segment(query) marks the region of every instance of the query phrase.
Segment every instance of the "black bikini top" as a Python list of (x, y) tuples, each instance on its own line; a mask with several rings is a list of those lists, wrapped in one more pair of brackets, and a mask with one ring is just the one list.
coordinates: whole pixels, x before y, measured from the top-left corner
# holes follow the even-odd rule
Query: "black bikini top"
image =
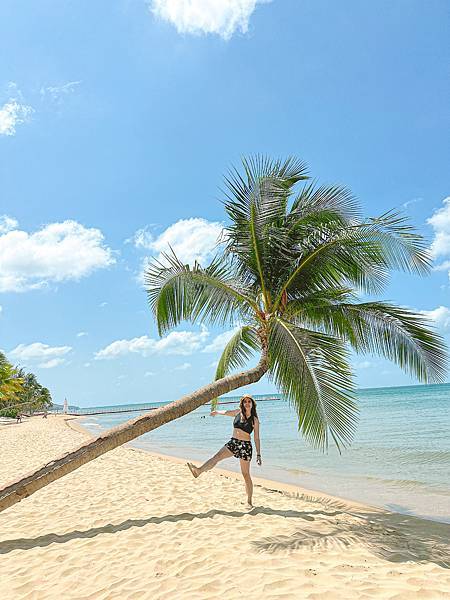
[(235, 417), (233, 423), (234, 427), (240, 429), (245, 432), (249, 434), (251, 434), (253, 430), (253, 424), (251, 420), (247, 420), (241, 421), (241, 413), (238, 413)]

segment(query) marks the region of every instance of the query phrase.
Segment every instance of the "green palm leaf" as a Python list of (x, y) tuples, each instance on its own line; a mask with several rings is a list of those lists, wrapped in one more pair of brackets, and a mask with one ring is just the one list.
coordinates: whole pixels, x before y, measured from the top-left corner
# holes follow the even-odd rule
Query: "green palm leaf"
[(448, 368), (448, 359), (443, 338), (424, 324), (425, 318), (405, 308), (398, 307), (384, 302), (367, 302), (358, 304), (342, 303), (325, 306), (306, 304), (295, 314), (290, 313), (289, 319), (303, 325), (318, 326), (348, 341), (357, 352), (379, 355), (394, 362), (404, 370), (424, 383), (444, 382)]
[(160, 336), (186, 319), (192, 322), (199, 320), (213, 324), (232, 324), (240, 318), (253, 314), (254, 301), (245, 294), (249, 291), (236, 278), (223, 260), (216, 259), (205, 270), (197, 263), (192, 267), (183, 264), (173, 252), (164, 255), (165, 263), (155, 260), (147, 268), (144, 275), (149, 301), (157, 322)]
[(372, 219), (369, 223), (352, 224), (344, 228), (337, 226), (316, 227), (308, 238), (304, 239), (302, 250), (294, 266), (278, 292), (274, 305), (275, 311), (281, 300), (283, 292), (300, 292), (314, 286), (325, 288), (329, 286), (335, 287), (349, 283), (366, 293), (379, 293), (388, 282), (390, 269), (397, 269), (422, 275), (429, 271), (431, 260), (423, 239), (411, 226), (406, 224), (406, 218), (400, 216), (396, 213), (387, 213), (376, 219)]
[(379, 292), (388, 281), (388, 270), (378, 240), (370, 238), (365, 231), (351, 227), (345, 228), (337, 227), (329, 228), (316, 228), (303, 243), (302, 252), (292, 265), (290, 273), (280, 287), (274, 305), (275, 311), (278, 307), (284, 292), (292, 295), (304, 294), (311, 288), (343, 287), (350, 284), (367, 293)]
[[(228, 240), (227, 251), (237, 256), (240, 262), (239, 274), (246, 279), (253, 278), (262, 289), (262, 293), (266, 306), (270, 303), (270, 295), (266, 278), (268, 266), (273, 257), (268, 246), (268, 231), (274, 221), (285, 217), (287, 203), (292, 186), (298, 181), (306, 178), (306, 166), (301, 162), (290, 158), (285, 161), (272, 161), (259, 156), (243, 161), (244, 172), (243, 176), (234, 169), (225, 180), (227, 185), (225, 208), (233, 222), (227, 229)], [(274, 234), (273, 229), (269, 235), (273, 241)]]
[[(290, 157), (284, 161), (275, 161), (259, 155), (242, 160), (244, 174), (233, 168), (225, 178), (225, 209), (230, 217), (234, 226), (242, 225), (245, 232), (245, 224), (249, 222), (252, 207), (256, 208), (259, 220), (258, 227), (262, 227), (269, 220), (285, 214), (287, 201), (291, 189), (297, 182), (308, 178), (306, 165), (301, 161)], [(239, 246), (242, 242), (239, 238), (235, 240)]]
[(296, 221), (301, 221), (309, 216), (316, 214), (332, 214), (336, 217), (348, 223), (358, 217), (360, 213), (360, 208), (358, 203), (350, 191), (346, 187), (335, 185), (324, 185), (317, 187), (314, 181), (305, 185), (293, 202), (290, 212), (290, 217)]
[(328, 439), (330, 434), (338, 448), (350, 443), (354, 433), (357, 414), (357, 409), (353, 396), (353, 383), (346, 350), (342, 342), (330, 336), (297, 327), (276, 317), (272, 323), (269, 338), (269, 373), (277, 386), (286, 396), (297, 411), (299, 422), (299, 428), (311, 444), (323, 450), (328, 446)]
[[(216, 370), (215, 380), (221, 379), (234, 370), (245, 365), (256, 350), (260, 350), (261, 347), (257, 332), (251, 326), (243, 326), (235, 332), (225, 347), (223, 351)], [(212, 410), (215, 410), (219, 398), (214, 398), (211, 402)]]
[(432, 264), (432, 259), (425, 239), (417, 232), (413, 226), (408, 223), (409, 218), (398, 211), (389, 211), (378, 217), (370, 220), (370, 224), (361, 226), (367, 230), (368, 235), (372, 234), (374, 238), (378, 239), (382, 248), (385, 261), (387, 266), (392, 269), (397, 269), (406, 272), (421, 275), (425, 275), (430, 272)]

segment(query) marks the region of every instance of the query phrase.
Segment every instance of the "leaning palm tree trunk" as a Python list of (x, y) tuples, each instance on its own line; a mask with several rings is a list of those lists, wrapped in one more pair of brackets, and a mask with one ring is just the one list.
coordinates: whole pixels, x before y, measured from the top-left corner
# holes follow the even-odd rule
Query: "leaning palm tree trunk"
[(254, 383), (260, 380), (267, 370), (267, 360), (264, 353), (257, 366), (250, 370), (225, 377), (203, 387), (166, 406), (156, 409), (144, 415), (128, 421), (107, 431), (93, 440), (84, 443), (72, 451), (50, 462), (34, 472), (30, 473), (0, 489), (0, 512), (32, 494), (47, 485), (111, 450), (146, 433), (187, 414), (216, 397), (222, 395), (240, 387)]

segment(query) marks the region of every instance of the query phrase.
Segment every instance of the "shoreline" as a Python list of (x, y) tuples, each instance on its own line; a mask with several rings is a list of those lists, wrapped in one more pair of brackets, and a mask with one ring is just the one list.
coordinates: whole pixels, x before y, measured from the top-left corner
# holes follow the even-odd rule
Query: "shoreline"
[[(245, 590), (246, 600), (336, 600), (358, 600), (380, 598), (387, 600), (447, 599), (450, 586), (450, 526), (388, 511), (295, 486), (255, 478), (254, 509), (245, 508), (245, 490), (240, 474), (216, 468), (195, 480), (181, 458), (158, 455), (130, 446), (117, 448), (84, 465), (0, 513), (0, 579), (2, 583), (2, 600), (110, 599), (130, 600), (143, 599), (242, 600), (242, 581), (249, 582)], [(2, 458), (0, 462), (0, 485), (37, 469), (95, 437), (83, 428), (78, 417), (32, 417), (22, 423), (0, 427)]]
[[(295, 485), (273, 480), (258, 477), (252, 474), (252, 479), (255, 486), (263, 487), (272, 491), (285, 492), (301, 495), (307, 495), (322, 498), (326, 501), (345, 503), (350, 507), (358, 508), (376, 513), (381, 513), (386, 512), (394, 514), (399, 514), (379, 507), (315, 490), (310, 489)], [(174, 463), (182, 465), (186, 465), (188, 459), (181, 458), (176, 456), (158, 453), (140, 448), (135, 448), (125, 444), (123, 448), (130, 451), (137, 452)], [(83, 416), (71, 416), (65, 420), (65, 424), (69, 427), (91, 439), (97, 437), (83, 427), (81, 423), (77, 423), (78, 419), (85, 417)], [(213, 471), (219, 475), (231, 478), (242, 483), (242, 475), (237, 472), (218, 467), (214, 467)], [(420, 519), (423, 517), (415, 517)]]
[[(349, 509), (362, 510), (376, 514), (382, 514), (403, 515), (422, 520), (427, 522), (436, 523), (448, 526), (450, 535), (450, 525), (444, 521), (434, 518), (414, 515), (404, 512), (390, 510), (386, 508), (374, 505), (367, 502), (363, 502), (350, 498), (328, 493), (320, 490), (308, 488), (274, 479), (269, 479), (256, 476), (252, 472), (252, 479), (255, 487), (261, 487), (282, 493), (287, 493), (299, 496), (306, 496), (320, 498), (327, 502), (336, 502), (346, 504)], [(157, 452), (141, 448), (131, 447), (129, 442), (122, 447), (126, 450), (130, 450), (136, 452), (141, 452), (147, 455), (181, 465), (185, 465), (189, 459)], [(88, 415), (75, 415), (65, 419), (66, 425), (78, 432), (92, 439), (97, 437), (83, 426), (79, 421), (90, 416)], [(242, 483), (242, 475), (238, 472), (220, 467), (214, 467), (213, 471), (219, 475), (231, 478)]]
[[(252, 472), (252, 479), (255, 485), (266, 488), (275, 489), (280, 492), (285, 492), (310, 495), (318, 498), (322, 498), (327, 501), (334, 501), (345, 503), (349, 506), (360, 507), (369, 510), (409, 516), (435, 523), (439, 523), (450, 526), (450, 521), (446, 515), (442, 515), (436, 516), (412, 512), (407, 508), (404, 510), (392, 510), (388, 507), (381, 504), (375, 505), (365, 498), (358, 500), (350, 496), (351, 491), (348, 496), (332, 493), (313, 487), (307, 487), (281, 479), (264, 477), (259, 477)], [(185, 465), (187, 461), (199, 462), (200, 459), (186, 458), (185, 456), (167, 454), (144, 448), (139, 448), (130, 446), (134, 442), (130, 442), (124, 446), (125, 449), (143, 452), (152, 456)], [(75, 430), (92, 438), (102, 433), (93, 433), (83, 427), (81, 420), (90, 418), (90, 415), (71, 415), (66, 423), (70, 428), (69, 421), (73, 422)], [(214, 467), (214, 471), (221, 475), (227, 476), (242, 482), (242, 474), (237, 470), (228, 469), (223, 467)]]

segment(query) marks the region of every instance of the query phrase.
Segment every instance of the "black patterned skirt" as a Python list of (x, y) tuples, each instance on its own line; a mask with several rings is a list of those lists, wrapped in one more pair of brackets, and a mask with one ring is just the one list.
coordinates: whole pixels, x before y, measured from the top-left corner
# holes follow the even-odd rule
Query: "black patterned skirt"
[(229, 442), (225, 446), (232, 452), (234, 457), (248, 461), (252, 460), (252, 445), (250, 441), (240, 440), (236, 438), (231, 438)]

